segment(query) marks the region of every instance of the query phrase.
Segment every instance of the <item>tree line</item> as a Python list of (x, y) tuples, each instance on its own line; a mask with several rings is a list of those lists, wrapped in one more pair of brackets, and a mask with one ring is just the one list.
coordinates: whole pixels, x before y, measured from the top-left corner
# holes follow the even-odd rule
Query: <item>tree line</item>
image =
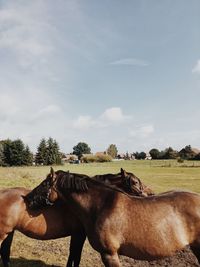
[[(24, 144), (21, 139), (12, 140), (8, 139), (0, 141), (0, 166), (20, 166), (43, 165), (60, 165), (62, 162), (62, 157), (64, 157), (64, 153), (61, 153), (57, 141), (50, 137), (48, 140), (42, 138), (37, 148), (35, 155), (31, 152), (29, 146)], [(99, 161), (98, 162), (110, 161), (117, 156), (117, 148), (115, 144), (111, 144), (108, 148), (104, 155), (99, 155), (95, 158), (94, 156), (89, 158), (85, 157), (85, 162)], [(87, 143), (83, 142), (79, 142), (75, 147), (74, 145), (72, 154), (77, 156), (79, 160), (85, 155), (91, 154), (91, 149)]]
[[(161, 151), (156, 148), (151, 149), (149, 152), (150, 155), (152, 159), (158, 160), (163, 159), (177, 159), (181, 161), (182, 160), (200, 160), (200, 153), (199, 151), (195, 151), (190, 145), (187, 145), (179, 151), (175, 150), (171, 147), (164, 149), (166, 150), (161, 150)], [(146, 157), (146, 153), (144, 152), (135, 152), (134, 155), (136, 159), (145, 159)]]
[(9, 139), (0, 141), (0, 166), (30, 166), (34, 164), (37, 165), (48, 165), (61, 164), (61, 154), (60, 152), (58, 143), (54, 139), (50, 137), (48, 140), (42, 139), (39, 144), (37, 148), (37, 151), (35, 155), (31, 152), (29, 146), (24, 144), (22, 140), (21, 139), (13, 140), (13, 141)]
[(12, 141), (9, 139), (5, 140), (0, 141), (0, 166), (11, 166), (32, 165), (33, 159), (33, 155), (30, 150), (28, 146), (24, 146), (26, 145), (19, 139)]
[[(31, 152), (29, 146), (24, 144), (21, 139), (13, 140), (13, 141), (9, 139), (0, 141), (0, 166), (29, 166), (34, 164), (37, 165), (58, 165), (62, 163), (62, 158), (64, 154), (60, 152), (60, 149), (57, 141), (50, 137), (47, 141), (45, 138), (41, 139), (41, 140), (37, 148), (37, 151), (35, 155)], [(149, 154), (152, 159), (158, 160), (163, 159), (194, 160), (200, 160), (200, 155), (199, 151), (194, 151), (190, 145), (187, 145), (179, 151), (175, 150), (171, 147), (165, 149), (160, 151), (156, 148), (150, 149)], [(86, 158), (88, 157), (86, 156), (91, 154), (91, 149), (87, 143), (83, 142), (79, 142), (76, 146), (73, 147), (73, 151), (74, 152), (70, 153), (76, 155), (80, 160), (84, 155), (85, 162), (91, 162), (96, 161), (101, 162), (106, 161), (110, 161), (115, 158), (122, 158), (118, 153), (117, 145), (113, 144), (109, 145), (107, 149), (102, 153), (105, 155), (100, 155)], [(143, 152), (134, 152), (130, 154), (128, 152), (124, 155), (124, 159), (147, 159), (147, 153)]]
[[(149, 153), (143, 152), (145, 151), (139, 152), (137, 152), (127, 153), (123, 155), (123, 159), (144, 159), (149, 158), (148, 155), (149, 154), (151, 159), (159, 160), (164, 159), (168, 159), (189, 160), (200, 160), (200, 151), (196, 150), (191, 147), (191, 145), (187, 145), (179, 151), (175, 150), (171, 147), (169, 147), (161, 151), (156, 148), (150, 149)], [(89, 145), (83, 142), (79, 142), (73, 149), (73, 154), (77, 155), (80, 159), (83, 154), (90, 154), (91, 152)], [(111, 158), (121, 158), (121, 155), (118, 154), (118, 150), (116, 145), (115, 144), (111, 144), (104, 153), (111, 156)]]

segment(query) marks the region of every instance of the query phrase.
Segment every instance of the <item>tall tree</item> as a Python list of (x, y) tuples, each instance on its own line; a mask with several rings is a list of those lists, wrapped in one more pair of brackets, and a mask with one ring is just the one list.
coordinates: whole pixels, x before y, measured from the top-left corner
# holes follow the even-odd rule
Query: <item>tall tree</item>
[(23, 154), (23, 165), (30, 166), (33, 164), (33, 152), (32, 154), (28, 146), (26, 146), (26, 147)]
[(60, 164), (61, 162), (61, 155), (59, 151), (59, 146), (57, 142), (50, 137), (47, 141), (47, 165)]
[(22, 140), (20, 139), (19, 139), (12, 141), (8, 139), (6, 140), (0, 141), (0, 159), (1, 163), (0, 164), (4, 166), (15, 166), (28, 165), (32, 165), (33, 160), (33, 156), (28, 146), (25, 147), (25, 146)]
[(166, 159), (176, 159), (178, 156), (178, 152), (174, 150), (172, 150), (174, 149), (170, 147), (165, 149), (163, 158)]
[(189, 160), (194, 158), (196, 154), (192, 149), (190, 145), (186, 145), (188, 146), (184, 146), (186, 147), (180, 150), (182, 151), (179, 151), (179, 156), (183, 159)]
[(107, 150), (107, 154), (111, 156), (112, 158), (116, 158), (117, 156), (118, 151), (116, 145), (114, 144), (110, 144)]
[(3, 150), (4, 160), (4, 165), (7, 166), (12, 165), (10, 164), (11, 162), (11, 147), (12, 141), (9, 139), (2, 141), (3, 143), (4, 152)]
[(61, 154), (59, 150), (59, 146), (55, 139), (54, 141), (53, 138), (49, 137), (49, 138), (47, 141), (43, 138), (40, 142), (39, 146), (38, 146), (35, 160), (36, 164), (45, 165), (61, 164)]
[(0, 142), (0, 166), (3, 166), (4, 164), (4, 146), (2, 142)]
[(141, 160), (139, 159), (145, 159), (146, 157), (146, 153), (142, 151), (143, 152), (136, 152), (134, 153), (135, 159)]
[(151, 155), (152, 159), (159, 159), (160, 157), (160, 151), (158, 149), (154, 148), (150, 150), (149, 153)]
[(9, 165), (12, 166), (19, 166), (23, 165), (24, 156), (25, 146), (21, 139), (17, 139), (17, 140), (12, 141), (10, 145), (9, 153), (11, 154), (9, 154), (10, 160)]
[(62, 154), (61, 154), (59, 146), (56, 140), (54, 140), (54, 145), (55, 159), (55, 163), (53, 163), (57, 165), (61, 164), (62, 158)]
[(37, 151), (35, 159), (35, 163), (39, 165), (46, 165), (47, 163), (47, 149), (46, 140), (43, 138), (42, 138), (37, 149)]
[(55, 164), (56, 158), (54, 145), (54, 141), (53, 138), (50, 137), (47, 141), (47, 165), (50, 165)]
[(73, 148), (73, 154), (77, 155), (79, 159), (80, 159), (83, 154), (90, 154), (91, 152), (91, 150), (88, 144), (84, 142), (80, 142), (75, 146)]
[(142, 151), (142, 152), (139, 153), (138, 158), (139, 159), (145, 159), (146, 157), (146, 153)]

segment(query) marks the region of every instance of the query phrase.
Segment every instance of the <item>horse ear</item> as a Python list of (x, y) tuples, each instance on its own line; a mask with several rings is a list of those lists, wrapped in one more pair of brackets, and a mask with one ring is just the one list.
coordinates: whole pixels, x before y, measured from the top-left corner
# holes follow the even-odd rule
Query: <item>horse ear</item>
[(124, 169), (121, 168), (121, 175), (124, 176)]
[(50, 168), (50, 173), (52, 177), (56, 174), (55, 173), (53, 167)]
[(122, 168), (121, 169), (121, 176), (125, 178), (127, 174), (126, 175), (126, 171)]
[(53, 183), (56, 177), (55, 171), (54, 170), (52, 166), (50, 169), (50, 175), (52, 179)]
[(22, 199), (26, 202), (27, 199), (26, 195), (21, 195)]

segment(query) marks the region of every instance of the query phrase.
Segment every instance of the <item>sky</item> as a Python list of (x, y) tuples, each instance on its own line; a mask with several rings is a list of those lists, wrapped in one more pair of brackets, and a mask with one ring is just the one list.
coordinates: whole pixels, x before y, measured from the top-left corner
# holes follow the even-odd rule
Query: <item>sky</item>
[(100, 0), (36, 0), (32, 1), (22, 0), (0, 0), (0, 140), (9, 138), (13, 140), (19, 138), (35, 152), (42, 137), (48, 139), (50, 136), (58, 141), (61, 151), (69, 153), (78, 142), (86, 142), (91, 148), (92, 152), (105, 151), (110, 144), (116, 144), (119, 152), (148, 151), (152, 148), (164, 149), (170, 146), (178, 150), (188, 145), (200, 149), (200, 27), (200, 0), (194, 0), (189, 1), (183, 0)]

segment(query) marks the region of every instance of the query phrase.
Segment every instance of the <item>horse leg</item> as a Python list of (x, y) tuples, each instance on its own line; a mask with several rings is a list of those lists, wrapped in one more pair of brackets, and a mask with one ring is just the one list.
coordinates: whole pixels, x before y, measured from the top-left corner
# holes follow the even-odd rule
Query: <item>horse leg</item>
[(13, 230), (12, 232), (10, 232), (6, 238), (6, 240), (5, 238), (1, 244), (0, 253), (2, 259), (3, 265), (5, 267), (9, 267), (10, 265), (10, 250), (13, 238), (14, 232)]
[(74, 234), (71, 236), (70, 247), (70, 252), (68, 260), (67, 265), (66, 267), (79, 267), (81, 256), (83, 245), (85, 241), (86, 237), (85, 232), (83, 231), (76, 234)]
[(121, 266), (118, 255), (117, 253), (112, 254), (102, 253), (101, 256), (103, 262), (105, 266), (106, 267), (119, 267)]
[(194, 244), (196, 245), (191, 245), (190, 247), (193, 253), (196, 257), (200, 265), (200, 245), (198, 245)]

